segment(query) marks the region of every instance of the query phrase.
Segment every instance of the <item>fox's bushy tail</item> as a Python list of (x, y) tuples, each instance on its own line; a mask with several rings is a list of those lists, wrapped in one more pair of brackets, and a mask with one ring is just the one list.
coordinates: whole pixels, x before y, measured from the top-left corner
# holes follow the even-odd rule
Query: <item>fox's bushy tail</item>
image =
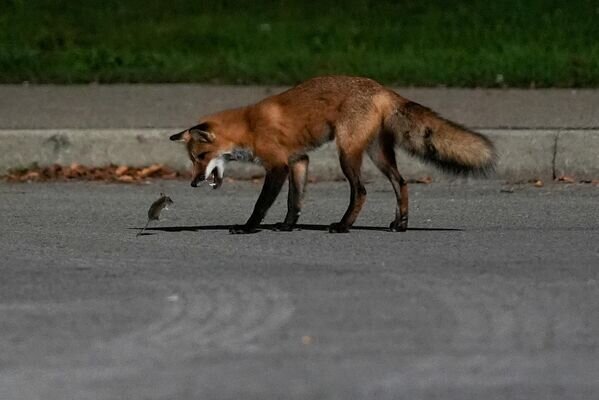
[(385, 121), (386, 127), (394, 133), (397, 145), (412, 154), (446, 171), (463, 175), (486, 175), (494, 170), (496, 159), (496, 153), (493, 143), (484, 135), (477, 133), (441, 117), (433, 111), (415, 102), (407, 101), (399, 104), (396, 112)]

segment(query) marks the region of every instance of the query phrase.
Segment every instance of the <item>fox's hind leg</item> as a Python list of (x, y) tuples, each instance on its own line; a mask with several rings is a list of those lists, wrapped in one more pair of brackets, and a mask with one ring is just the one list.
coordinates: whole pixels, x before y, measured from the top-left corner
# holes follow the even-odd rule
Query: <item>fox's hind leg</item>
[(290, 161), (289, 170), (289, 182), (288, 205), (288, 210), (284, 222), (276, 224), (274, 229), (281, 231), (292, 231), (297, 222), (301, 212), (305, 190), (307, 183), (309, 159), (305, 154)]
[(383, 132), (379, 137), (372, 142), (368, 149), (368, 155), (377, 167), (389, 180), (395, 192), (397, 204), (395, 220), (390, 223), (390, 231), (403, 232), (407, 230), (408, 222), (408, 190), (407, 183), (397, 170), (396, 158), (394, 149), (395, 145), (395, 140), (393, 134)]
[(329, 227), (329, 232), (334, 233), (346, 233), (355, 221), (366, 199), (367, 192), (361, 180), (362, 151), (355, 151), (354, 154), (349, 154), (341, 148), (339, 152), (339, 157), (342, 170), (350, 185), (350, 203), (340, 222), (336, 223), (332, 223)]

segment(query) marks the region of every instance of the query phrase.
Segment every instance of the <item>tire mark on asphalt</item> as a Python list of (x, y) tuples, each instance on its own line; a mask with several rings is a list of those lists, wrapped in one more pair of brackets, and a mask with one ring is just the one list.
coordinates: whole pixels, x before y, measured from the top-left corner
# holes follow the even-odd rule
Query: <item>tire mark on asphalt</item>
[(283, 325), (292, 316), (293, 308), (287, 294), (272, 286), (261, 282), (257, 283), (238, 282), (226, 284), (201, 284), (192, 286), (185, 284), (178, 285), (174, 291), (179, 298), (175, 303), (179, 303), (165, 319), (125, 339), (124, 345), (167, 350), (172, 356), (174, 351), (189, 355), (217, 350), (226, 350), (236, 352), (249, 351), (256, 348), (255, 339)]
[[(597, 284), (593, 282), (587, 283), (563, 281), (551, 283), (536, 284), (532, 282), (516, 282), (497, 276), (486, 275), (466, 280), (456, 280), (420, 275), (401, 275), (387, 272), (384, 276), (401, 281), (403, 285), (433, 297), (453, 314), (453, 318), (457, 323), (453, 326), (452, 345), (455, 350), (493, 349), (498, 350), (530, 350), (534, 351), (550, 349), (557, 347), (591, 347), (599, 345), (599, 293)], [(555, 315), (561, 315), (559, 320)]]
[[(26, 365), (22, 368), (12, 368), (0, 374), (0, 382), (7, 394), (28, 393), (29, 398), (37, 398), (30, 393), (43, 394), (46, 399), (61, 398), (69, 393), (90, 394), (90, 398), (102, 399), (103, 388), (115, 379), (139, 379), (156, 370), (156, 363), (167, 365), (217, 352), (243, 353), (255, 351), (262, 348), (261, 339), (282, 326), (291, 318), (294, 308), (287, 294), (271, 284), (261, 281), (240, 281), (221, 283), (175, 283), (155, 288), (166, 304), (159, 318), (147, 325), (122, 334), (109, 340), (97, 340), (89, 351), (51, 355), (61, 364), (61, 368), (41, 365)], [(156, 286), (150, 282), (142, 283), (136, 284)], [(31, 386), (32, 378), (35, 383), (35, 390)]]
[[(387, 273), (388, 277), (402, 282), (402, 286), (421, 291), (420, 296), (433, 296), (450, 312), (457, 323), (452, 326), (451, 339), (442, 352), (425, 352), (420, 356), (365, 388), (366, 397), (391, 398), (399, 389), (408, 390), (417, 397), (441, 388), (454, 387), (471, 388), (474, 392), (493, 393), (511, 385), (553, 385), (557, 388), (598, 385), (593, 372), (599, 370), (599, 359), (595, 350), (599, 344), (599, 293), (596, 281), (582, 282), (565, 280), (547, 283), (513, 281), (499, 276), (485, 275), (467, 279), (447, 279), (423, 275)], [(427, 348), (436, 348), (432, 342)]]

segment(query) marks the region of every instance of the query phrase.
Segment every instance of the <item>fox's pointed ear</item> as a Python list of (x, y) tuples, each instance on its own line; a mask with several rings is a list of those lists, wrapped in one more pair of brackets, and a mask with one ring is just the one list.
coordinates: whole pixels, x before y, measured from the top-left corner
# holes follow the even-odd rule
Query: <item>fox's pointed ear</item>
[(183, 131), (176, 134), (170, 136), (170, 140), (175, 141), (183, 141), (188, 142), (192, 139), (196, 141), (206, 143), (210, 143), (214, 141), (215, 135), (209, 131), (209, 126), (207, 123), (203, 123)]
[[(187, 141), (189, 136), (188, 130), (183, 131), (172, 135), (168, 138), (172, 141)], [(186, 137), (187, 135), (187, 139)]]
[(205, 143), (209, 143), (213, 142), (215, 138), (214, 134), (208, 131), (196, 126), (189, 129), (189, 133), (193, 139), (194, 140)]

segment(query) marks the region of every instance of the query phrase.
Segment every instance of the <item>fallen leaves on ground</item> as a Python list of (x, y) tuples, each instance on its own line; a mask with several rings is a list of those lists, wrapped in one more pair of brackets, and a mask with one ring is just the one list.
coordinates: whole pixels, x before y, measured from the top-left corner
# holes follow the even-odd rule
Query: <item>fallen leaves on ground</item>
[[(562, 184), (586, 184), (599, 185), (599, 179), (577, 179), (571, 176), (564, 175), (554, 179), (551, 183)], [(506, 193), (511, 193), (514, 185), (532, 184), (533, 186), (541, 188), (545, 186), (545, 182), (540, 179), (536, 178), (525, 181), (506, 181), (505, 184), (513, 186), (508, 189), (504, 188), (500, 191)]]
[(416, 179), (412, 179), (408, 180), (408, 183), (430, 184), (433, 182), (433, 181), (432, 177), (428, 176), (424, 176)]
[(312, 336), (304, 335), (301, 339), (303, 344), (305, 345), (309, 345), (313, 343), (313, 338)]
[[(138, 167), (123, 165), (112, 165), (101, 167), (89, 167), (76, 163), (66, 166), (56, 164), (45, 167), (34, 166), (27, 168), (9, 170), (7, 174), (0, 177), (9, 182), (36, 182), (77, 180), (131, 183), (138, 183), (153, 179), (190, 179), (190, 172), (181, 172), (160, 164), (153, 164), (148, 166)], [(575, 183), (599, 185), (599, 179), (584, 179), (578, 180), (572, 176), (564, 175), (554, 179), (559, 183)], [(414, 179), (409, 179), (407, 183), (429, 184), (434, 181), (429, 175)], [(537, 187), (544, 187), (544, 182), (540, 178), (527, 181)], [(263, 182), (263, 177), (252, 177), (251, 182), (258, 185)], [(311, 175), (307, 180), (311, 183), (323, 181)], [(500, 190), (507, 194), (513, 192), (512, 188)], [(228, 183), (235, 180), (231, 178), (225, 178)]]
[(30, 168), (10, 170), (3, 178), (9, 182), (36, 182), (77, 180), (94, 181), (120, 182), (125, 183), (137, 183), (152, 179), (166, 179), (189, 178), (189, 174), (185, 172), (179, 172), (161, 164), (155, 164), (144, 167), (134, 167), (122, 165), (119, 166), (113, 165), (102, 167), (89, 167), (74, 163), (68, 166), (64, 166), (56, 164), (46, 167), (42, 167), (34, 166)]
[[(564, 175), (562, 176), (561, 176), (556, 179), (558, 182), (565, 183), (576, 183), (576, 179), (575, 178), (571, 176)], [(584, 183), (582, 180), (581, 183)]]
[(577, 180), (575, 177), (566, 175), (559, 176), (561, 177), (556, 178), (556, 182), (560, 183), (573, 184), (578, 183), (582, 184), (586, 184), (599, 185), (599, 179), (587, 179), (589, 178)]

